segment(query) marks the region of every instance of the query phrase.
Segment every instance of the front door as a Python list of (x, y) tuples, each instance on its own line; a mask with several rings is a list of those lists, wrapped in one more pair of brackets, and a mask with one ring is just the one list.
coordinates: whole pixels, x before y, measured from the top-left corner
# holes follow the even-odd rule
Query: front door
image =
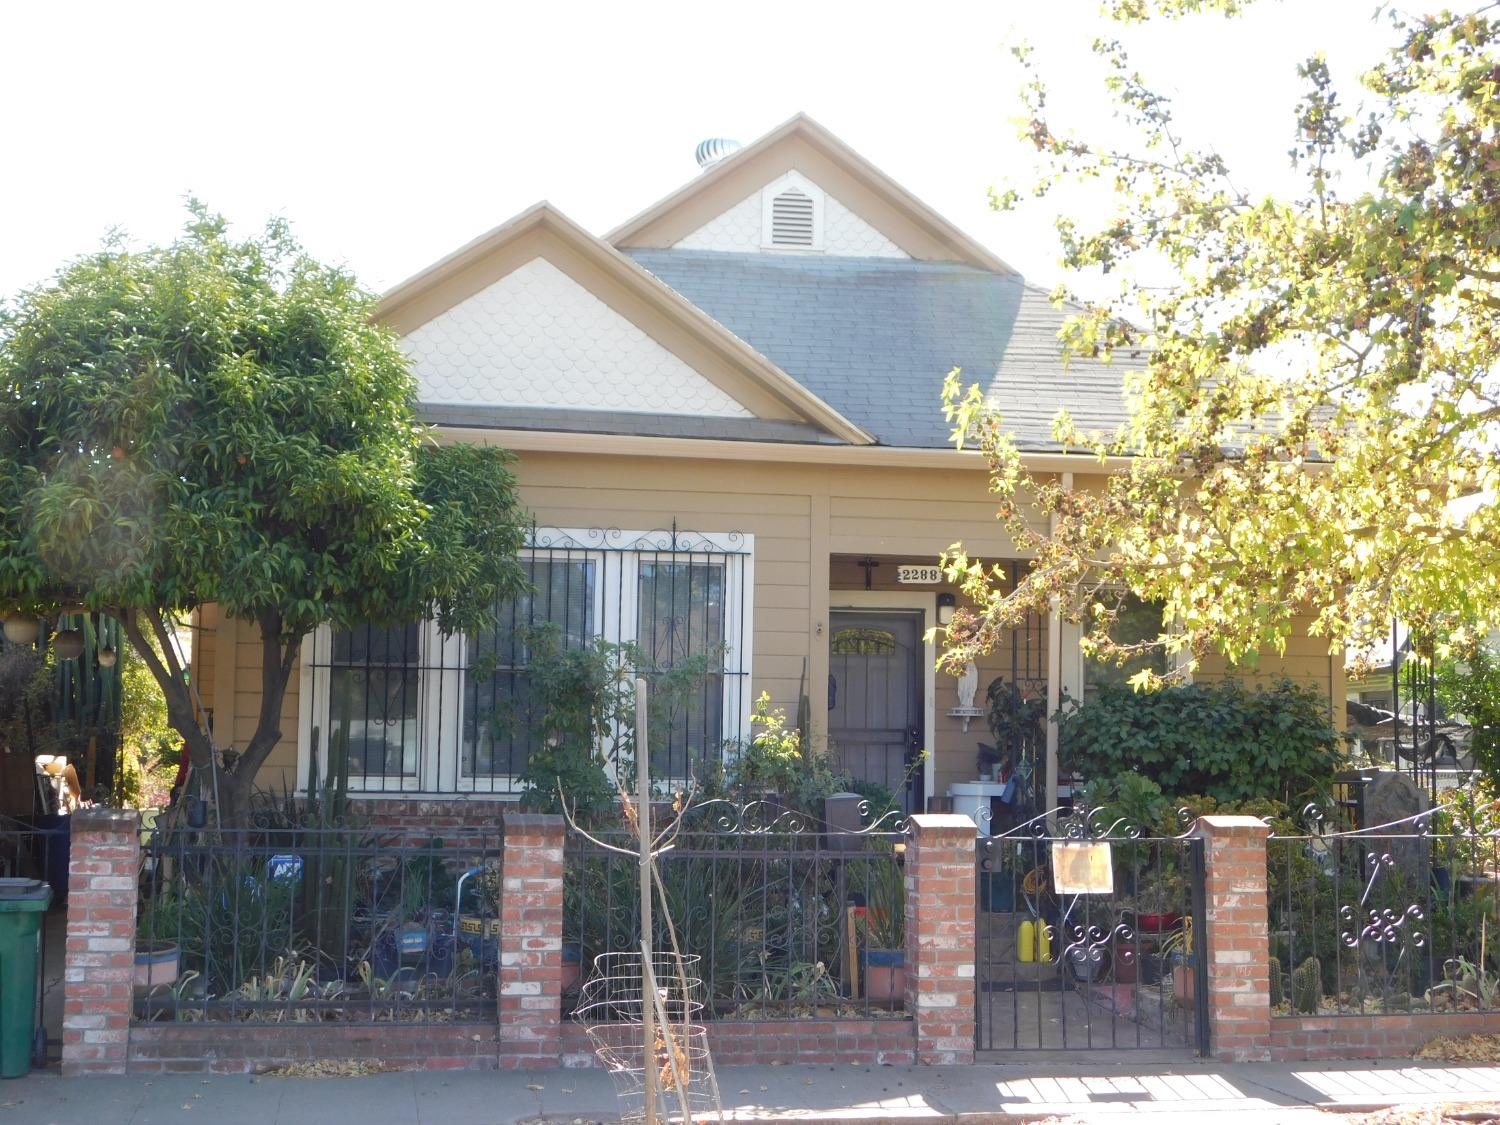
[(924, 809), (924, 777), (920, 762), (923, 729), (922, 696), (922, 612), (900, 610), (836, 610), (831, 613), (829, 702), (829, 743), (835, 767), (849, 773), (856, 781), (877, 783), (891, 789), (907, 813)]

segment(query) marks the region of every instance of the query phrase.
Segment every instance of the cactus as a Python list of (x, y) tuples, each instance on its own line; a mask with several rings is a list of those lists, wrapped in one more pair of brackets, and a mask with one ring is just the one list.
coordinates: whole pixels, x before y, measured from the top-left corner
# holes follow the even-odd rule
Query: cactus
[(1282, 1005), (1285, 1001), (1284, 972), (1280, 960), (1273, 957), (1269, 962), (1269, 985), (1270, 1003), (1273, 1009)]
[(1322, 998), (1322, 971), (1320, 961), (1315, 957), (1309, 957), (1292, 972), (1290, 980), (1290, 994), (1292, 1007), (1297, 1012), (1307, 1014), (1317, 1014)]

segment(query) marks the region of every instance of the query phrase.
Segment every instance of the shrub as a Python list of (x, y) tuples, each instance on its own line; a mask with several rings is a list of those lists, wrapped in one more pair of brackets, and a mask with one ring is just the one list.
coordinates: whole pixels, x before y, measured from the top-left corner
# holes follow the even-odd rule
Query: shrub
[(1323, 788), (1344, 759), (1343, 737), (1333, 727), (1323, 695), (1285, 681), (1268, 690), (1249, 691), (1233, 680), (1218, 685), (1193, 684), (1167, 687), (1153, 692), (1136, 692), (1123, 685), (1106, 685), (1087, 705), (1069, 701), (1060, 718), (1060, 755), (1065, 767), (1086, 778), (1113, 778), (1131, 770), (1151, 778), (1168, 794), (1200, 793), (1226, 803), (1262, 798), (1290, 801)]

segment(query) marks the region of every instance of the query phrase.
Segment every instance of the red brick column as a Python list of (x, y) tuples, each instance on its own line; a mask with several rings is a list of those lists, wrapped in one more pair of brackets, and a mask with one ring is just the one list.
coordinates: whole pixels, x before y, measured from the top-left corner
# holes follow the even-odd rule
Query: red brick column
[(62, 1073), (66, 1076), (126, 1073), (132, 1004), (134, 949), (140, 855), (139, 816), (134, 810), (84, 809), (72, 814), (65, 962)]
[(499, 984), (499, 1065), (503, 1068), (538, 1068), (559, 1066), (561, 1055), (561, 1020), (563, 889), (565, 823), (561, 817), (507, 812), (504, 818)]
[(917, 1061), (922, 1064), (943, 1065), (973, 1063), (975, 1042), (975, 824), (968, 816), (952, 814), (915, 814), (910, 819), (910, 841), (906, 853), (906, 1006), (915, 1023)]
[(1271, 1029), (1267, 887), (1267, 825), (1252, 816), (1209, 816), (1200, 818), (1193, 832), (1206, 841), (1206, 933), (1199, 938), (1207, 954), (1208, 1006), (1210, 1021), (1210, 1051), (1214, 1058), (1226, 1061), (1258, 1061), (1270, 1059)]

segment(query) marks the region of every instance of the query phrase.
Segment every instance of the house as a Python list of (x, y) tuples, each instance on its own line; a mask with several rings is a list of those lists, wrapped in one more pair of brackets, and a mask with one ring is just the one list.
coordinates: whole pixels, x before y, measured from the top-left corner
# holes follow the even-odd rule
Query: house
[[(1024, 564), (996, 519), (982, 458), (953, 449), (938, 397), (945, 375), (956, 366), (1000, 405), (1035, 475), (1071, 474), (1080, 485), (1099, 463), (1057, 448), (1050, 420), (1064, 406), (1082, 427), (1107, 427), (1123, 418), (1122, 368), (1086, 360), (1063, 366), (1056, 337), (1065, 314), (1015, 271), (806, 116), (796, 116), (745, 148), (705, 143), (695, 178), (601, 238), (540, 203), (389, 291), (379, 311), (412, 356), (424, 415), (446, 441), (492, 444), (515, 450), (523, 499), (537, 524), (526, 558), (536, 591), (505, 610), (510, 625), (550, 620), (575, 645), (595, 637), (638, 642), (656, 662), (712, 653), (719, 670), (673, 726), (667, 769), (677, 776), (746, 734), (752, 699), (760, 693), (806, 720), (815, 740), (858, 777), (891, 785), (913, 809), (976, 775), (976, 743), (988, 737), (983, 719), (959, 715), (958, 681), (934, 673), (935, 648), (924, 636), (952, 595), (933, 564), (943, 548), (960, 539), (974, 556)], [(316, 732), (349, 731), (352, 788), (384, 807), (433, 812), (432, 799), (508, 799), (530, 748), (527, 731), (498, 735), (490, 718), (525, 695), (526, 650), (511, 627), (492, 637), (444, 637), (431, 625), (310, 636), (283, 715), (285, 739), (261, 774), (264, 785), (305, 785)], [(1055, 618), (1020, 629), (978, 668), (978, 706), (996, 677), (1052, 711), (1116, 670), (1084, 664), (1075, 627)], [(246, 740), (256, 720), (258, 637), (205, 608), (195, 674), (222, 746)], [(1343, 660), (1300, 629), (1281, 656), (1261, 660), (1254, 679), (1285, 677), (1313, 685), (1343, 712)], [(1222, 679), (1236, 670), (1209, 659), (1197, 676)]]

